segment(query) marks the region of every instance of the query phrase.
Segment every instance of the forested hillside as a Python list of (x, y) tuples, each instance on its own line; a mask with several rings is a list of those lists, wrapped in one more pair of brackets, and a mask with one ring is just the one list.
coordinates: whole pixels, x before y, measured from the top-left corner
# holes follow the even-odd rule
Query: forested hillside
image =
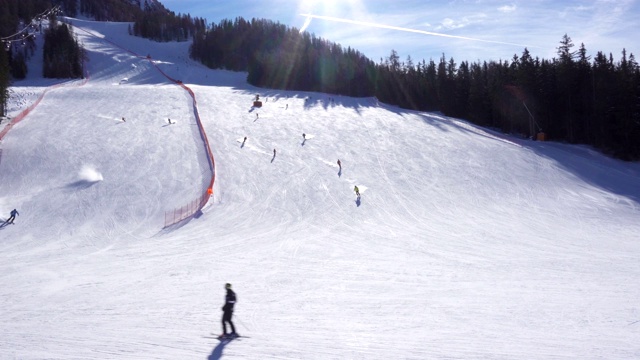
[[(618, 57), (600, 52), (590, 58), (584, 43), (576, 48), (569, 35), (560, 36), (556, 57), (549, 59), (534, 58), (526, 48), (508, 60), (469, 62), (465, 60), (458, 62), (444, 54), (439, 59), (413, 60), (409, 54), (404, 61), (394, 49), (387, 58), (374, 62), (358, 51), (266, 19), (236, 19), (208, 25), (206, 20), (168, 11), (159, 3), (153, 2), (154, 6), (135, 0), (69, 0), (55, 1), (33, 0), (0, 0), (0, 6), (9, 10), (0, 14), (0, 35), (5, 37), (40, 12), (55, 4), (59, 4), (70, 17), (82, 13), (99, 20), (132, 21), (129, 33), (158, 41), (185, 41), (193, 38), (190, 56), (210, 67), (248, 72), (247, 82), (257, 86), (279, 89), (313, 91), (361, 97), (374, 95), (381, 101), (409, 109), (442, 112), (447, 115), (468, 119), (477, 124), (532, 138), (544, 132), (547, 139), (594, 146), (606, 153), (625, 160), (640, 160), (640, 68), (634, 56), (622, 49)], [(34, 50), (29, 38), (20, 46), (8, 46), (0, 61), (0, 100), (5, 100), (9, 74), (18, 79), (24, 77), (27, 71), (25, 61)]]
[[(30, 71), (41, 73), (44, 77), (61, 78), (82, 78), (82, 46), (77, 42), (71, 25), (57, 25), (57, 16), (61, 15), (75, 17), (81, 14), (99, 21), (134, 22), (134, 26), (130, 29), (131, 33), (158, 41), (187, 40), (198, 29), (204, 29), (203, 20), (193, 19), (188, 15), (178, 16), (164, 8), (161, 3), (155, 0), (0, 0), (0, 36), (4, 50), (0, 54), (0, 114), (4, 114), (11, 79), (17, 80), (24, 79)], [(36, 36), (44, 36), (43, 69), (28, 69), (28, 61), (34, 54), (36, 46), (35, 41)]]
[(526, 47), (520, 56), (515, 53), (512, 59), (503, 61), (457, 62), (443, 54), (441, 59), (415, 62), (409, 55), (404, 62), (393, 49), (389, 56), (376, 64), (355, 50), (267, 20), (224, 20), (195, 36), (190, 56), (210, 67), (248, 72), (248, 81), (254, 85), (278, 89), (316, 91), (353, 96), (375, 96), (381, 101), (414, 110), (441, 111), (445, 114), (466, 119), (478, 124), (533, 138), (542, 131), (548, 139), (591, 145), (622, 159), (640, 160), (640, 68), (633, 55), (621, 48), (621, 59), (616, 61), (612, 54), (599, 53), (592, 59), (582, 43), (577, 51), (571, 39), (566, 33), (557, 45), (557, 57), (550, 59), (533, 58)]
[(49, 11), (54, 7), (49, 0), (0, 0), (0, 37), (2, 41), (2, 51), (0, 51), (0, 115), (4, 115), (10, 82), (12, 78), (17, 79), (23, 79), (29, 70), (26, 61), (33, 55), (35, 48), (34, 38), (36, 32), (41, 33), (41, 27), (34, 28), (36, 24), (40, 25), (41, 16), (48, 15)]

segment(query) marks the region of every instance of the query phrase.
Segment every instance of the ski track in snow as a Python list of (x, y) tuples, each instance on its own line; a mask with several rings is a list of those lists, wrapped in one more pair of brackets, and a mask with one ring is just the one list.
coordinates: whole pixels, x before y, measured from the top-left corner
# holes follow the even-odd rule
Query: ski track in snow
[[(90, 79), (83, 87), (63, 86), (47, 92), (41, 103), (0, 142), (0, 214), (4, 218), (14, 207), (21, 211), (15, 225), (0, 229), (0, 358), (165, 359), (211, 358), (240, 359), (640, 359), (639, 255), (640, 165), (607, 158), (587, 148), (517, 139), (440, 115), (409, 111), (363, 99), (313, 93), (261, 89), (246, 84), (246, 74), (210, 69), (187, 59), (188, 43), (157, 43), (127, 35), (127, 23), (105, 23), (70, 19), (87, 51)], [(216, 163), (215, 194), (201, 215), (163, 231), (164, 213), (196, 199), (208, 183), (208, 164), (188, 94), (159, 73), (149, 61), (122, 49), (149, 56), (161, 70), (192, 88)], [(239, 333), (248, 337), (222, 345), (207, 334), (219, 333), (225, 282), (232, 282), (239, 298), (234, 318)], [(10, 91), (9, 118), (16, 115), (56, 82), (36, 78), (31, 70), (28, 80), (16, 82)], [(354, 184), (368, 188), (357, 203), (353, 191)], [(80, 175), (87, 165), (103, 178)], [(261, 109), (251, 108), (256, 94), (265, 100)], [(302, 133), (315, 135), (303, 142)]]

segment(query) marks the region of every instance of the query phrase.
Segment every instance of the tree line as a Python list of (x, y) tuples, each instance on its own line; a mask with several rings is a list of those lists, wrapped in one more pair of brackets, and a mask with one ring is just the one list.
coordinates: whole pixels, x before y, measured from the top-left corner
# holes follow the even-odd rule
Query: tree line
[(314, 91), (354, 96), (372, 96), (374, 92), (374, 84), (371, 80), (375, 76), (376, 64), (352, 48), (342, 48), (339, 44), (333, 43), (305, 32), (301, 33), (296, 29), (266, 19), (253, 19), (249, 22), (242, 18), (238, 18), (233, 21), (225, 20), (213, 25), (205, 32), (196, 33), (190, 51), (190, 56), (211, 68), (221, 68), (237, 71), (248, 71), (248, 82), (257, 86), (280, 89)]
[(50, 26), (45, 32), (45, 39), (43, 51), (44, 62), (43, 63), (43, 77), (48, 78), (84, 78), (83, 69), (84, 52), (68, 25), (63, 23), (59, 26), (55, 20), (50, 22)]
[[(34, 54), (36, 46), (34, 41), (35, 37), (44, 35), (45, 39), (44, 46), (43, 77), (82, 77), (81, 70), (76, 69), (77, 64), (81, 64), (81, 52), (77, 43), (73, 38), (71, 30), (66, 26), (58, 28), (43, 29), (40, 21), (36, 21), (38, 16), (46, 13), (56, 5), (66, 3), (75, 4), (75, 0), (54, 1), (44, 0), (0, 0), (0, 36), (3, 40), (0, 49), (0, 114), (5, 115), (8, 96), (8, 89), (12, 79), (24, 79), (29, 71), (27, 62)], [(48, 19), (51, 25), (56, 23), (55, 14), (51, 13)], [(63, 66), (72, 71), (60, 71)], [(21, 37), (22, 34), (30, 36)]]
[(129, 30), (130, 34), (150, 39), (158, 42), (179, 41), (186, 41), (191, 39), (198, 32), (203, 32), (206, 28), (206, 23), (204, 19), (200, 18), (193, 18), (189, 15), (177, 15), (172, 12), (158, 11), (144, 11), (139, 13), (133, 25)]
[[(5, 114), (8, 97), (8, 89), (12, 79), (24, 79), (29, 71), (27, 64), (29, 59), (35, 54), (35, 36), (44, 36), (43, 63), (43, 68), (35, 71), (42, 71), (44, 77), (63, 78), (75, 78), (82, 77), (82, 65), (83, 55), (81, 47), (75, 39), (71, 27), (67, 25), (57, 26), (57, 19), (53, 17), (44, 20), (49, 20), (50, 29), (43, 29), (36, 17), (57, 6), (61, 8), (65, 15), (74, 17), (81, 13), (100, 21), (134, 21), (140, 18), (145, 11), (154, 12), (161, 14), (167, 11), (158, 3), (149, 3), (145, 0), (124, 1), (120, 0), (0, 0), (0, 36), (3, 40), (0, 49), (0, 114)], [(32, 35), (27, 37), (11, 36), (35, 23), (38, 29), (30, 29), (21, 33)]]
[(0, 46), (0, 115), (4, 115), (6, 111), (6, 103), (8, 99), (8, 90), (12, 77), (19, 79), (24, 78), (28, 72), (26, 61), (32, 56), (35, 49), (35, 44), (32, 37), (22, 39), (19, 37), (10, 37), (26, 26), (36, 15), (41, 13), (51, 6), (51, 2), (46, 0), (0, 0), (0, 37), (4, 39)]
[(269, 20), (236, 18), (222, 21), (195, 35), (189, 55), (209, 67), (248, 72), (247, 81), (256, 86), (279, 89), (323, 92), (353, 96), (374, 96), (383, 102), (414, 110), (440, 111), (446, 115), (466, 119), (474, 123), (509, 133), (535, 138), (542, 131), (548, 139), (570, 143), (591, 145), (610, 155), (627, 160), (640, 160), (640, 68), (633, 55), (623, 49), (620, 61), (599, 51), (591, 60), (583, 43), (576, 51), (570, 37), (564, 34), (557, 47), (557, 57), (550, 59), (533, 58), (528, 49), (508, 60), (457, 63), (453, 58), (414, 62), (409, 55), (404, 62), (393, 49), (388, 57), (375, 64), (359, 52)]
[[(0, 37), (5, 38), (23, 29), (38, 15), (56, 6), (60, 7), (66, 16), (75, 17), (81, 14), (99, 21), (133, 22), (129, 29), (130, 34), (147, 38), (157, 41), (185, 41), (206, 29), (206, 23), (204, 19), (174, 13), (167, 10), (161, 3), (143, 0), (0, 0)], [(45, 77), (66, 78), (82, 77), (82, 61), (83, 53), (79, 43), (74, 39), (71, 25), (50, 28), (45, 32), (44, 59), (42, 72)], [(4, 52), (0, 50), (0, 113), (5, 114), (9, 87), (11, 79), (24, 79), (29, 71), (27, 63), (35, 51), (34, 37), (30, 36), (10, 44), (2, 43)], [(38, 29), (38, 36), (43, 33), (43, 29)], [(53, 26), (56, 19), (49, 19)]]
[[(458, 63), (444, 54), (437, 60), (415, 62), (409, 55), (404, 62), (393, 49), (389, 56), (376, 63), (355, 50), (269, 20), (238, 18), (208, 25), (204, 19), (173, 13), (156, 4), (152, 8), (146, 0), (125, 1), (119, 0), (0, 0), (0, 7), (10, 9), (0, 15), (0, 36), (12, 32), (19, 24), (20, 19), (26, 19), (54, 3), (64, 5), (66, 15), (75, 16), (74, 11), (87, 14), (99, 20), (134, 21), (129, 33), (158, 41), (181, 41), (194, 38), (189, 55), (209, 67), (248, 72), (247, 81), (256, 86), (279, 89), (321, 92), (359, 97), (374, 96), (383, 102), (414, 110), (440, 111), (446, 115), (467, 119), (477, 124), (528, 137), (544, 132), (549, 139), (591, 145), (620, 159), (640, 160), (640, 69), (633, 54), (627, 54), (624, 48), (618, 61), (612, 55), (599, 52), (592, 58), (588, 56), (583, 43), (577, 51), (568, 35), (563, 36), (557, 47), (557, 57), (550, 59), (533, 58), (527, 49), (507, 60)], [(27, 73), (26, 65), (21, 65), (29, 54), (29, 47), (22, 49), (22, 55), (9, 52), (8, 59), (0, 55), (0, 100), (5, 100), (9, 70), (16, 79)]]

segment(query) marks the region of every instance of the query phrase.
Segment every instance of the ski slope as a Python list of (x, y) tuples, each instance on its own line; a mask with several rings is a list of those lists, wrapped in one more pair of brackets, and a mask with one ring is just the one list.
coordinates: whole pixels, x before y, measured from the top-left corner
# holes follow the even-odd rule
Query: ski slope
[[(0, 141), (0, 217), (5, 218), (14, 207), (20, 212), (15, 224), (0, 229), (0, 359), (640, 359), (640, 165), (610, 159), (586, 147), (516, 139), (437, 114), (403, 110), (371, 99), (255, 88), (245, 83), (246, 74), (206, 68), (188, 59), (188, 43), (156, 43), (127, 35), (127, 23), (107, 23), (70, 19), (88, 55), (88, 82), (42, 80), (35, 73), (11, 87), (10, 116), (15, 116), (46, 91), (39, 105)], [(211, 200), (200, 215), (164, 230), (164, 214), (200, 196), (212, 176), (189, 94), (158, 70), (192, 88), (215, 161), (215, 184)], [(212, 334), (220, 334), (225, 282), (231, 282), (239, 298), (234, 317), (237, 332), (248, 337), (221, 344)], [(251, 108), (256, 93), (262, 97), (263, 108)], [(353, 191), (354, 185), (366, 190), (358, 202)]]

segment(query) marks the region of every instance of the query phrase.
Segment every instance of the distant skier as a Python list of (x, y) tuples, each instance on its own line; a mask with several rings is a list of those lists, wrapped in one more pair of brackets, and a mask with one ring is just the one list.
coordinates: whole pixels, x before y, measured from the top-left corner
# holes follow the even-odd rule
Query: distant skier
[(357, 186), (354, 186), (354, 190), (358, 198), (359, 196), (360, 198), (360, 194), (359, 189)]
[(286, 104), (285, 110), (289, 109), (288, 108), (288, 104)]
[(243, 140), (243, 144), (246, 143), (247, 139), (247, 136), (245, 136)]
[(303, 132), (302, 136), (305, 141), (306, 139), (306, 134), (304, 133)]
[(260, 118), (259, 117), (259, 115), (257, 112), (256, 114), (256, 119)]
[(122, 121), (125, 122), (126, 122), (125, 117), (122, 117)]
[(17, 214), (19, 217), (19, 212), (15, 209), (14, 209), (10, 212), (10, 216), (6, 221), (6, 223), (13, 224), (16, 216)]
[(274, 159), (276, 156), (276, 150), (274, 147), (273, 154)]
[(341, 162), (338, 158), (337, 163), (338, 164), (340, 171), (341, 169)]
[[(234, 306), (237, 300), (235, 292), (231, 289), (232, 285), (228, 282), (225, 286), (226, 291), (225, 302), (224, 306), (222, 308), (223, 314), (222, 321), (223, 333), (219, 338), (234, 337), (238, 337), (238, 334), (236, 333), (234, 325), (232, 321), (232, 317), (234, 309)], [(231, 328), (231, 333), (227, 335), (227, 331), (226, 324), (228, 322)]]
[(170, 118), (168, 118), (168, 122), (169, 124), (173, 124)]

